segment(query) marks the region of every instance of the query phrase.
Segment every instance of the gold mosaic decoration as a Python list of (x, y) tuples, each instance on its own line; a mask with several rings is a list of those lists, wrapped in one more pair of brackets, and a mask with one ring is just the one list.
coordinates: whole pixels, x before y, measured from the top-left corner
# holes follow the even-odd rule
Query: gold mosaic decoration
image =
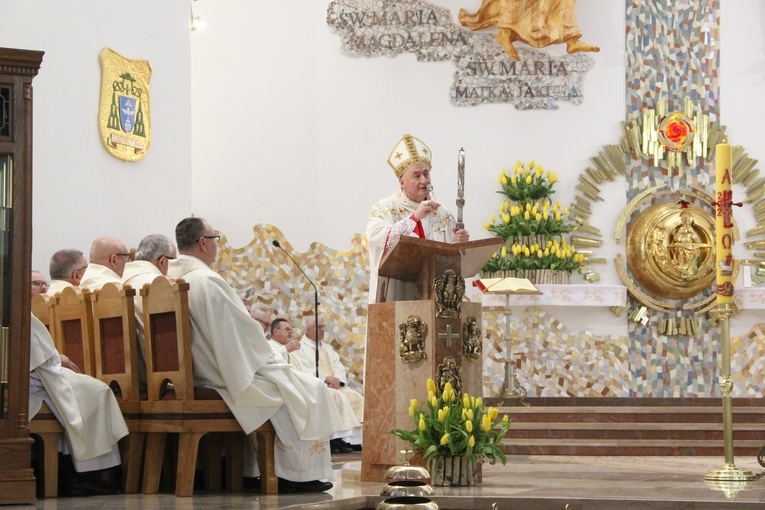
[(291, 254), (319, 289), (319, 312), (325, 323), (325, 340), (337, 350), (342, 362), (348, 370), (349, 382), (363, 383), (363, 371), (367, 316), (367, 304), (369, 287), (368, 248), (365, 236), (353, 233), (350, 240), (352, 247), (349, 251), (334, 250), (318, 242), (312, 243), (306, 252), (296, 252), (279, 229), (272, 225), (261, 224), (253, 226), (254, 236), (250, 243), (240, 249), (230, 246), (226, 237), (222, 236), (219, 256), (212, 268), (220, 274), (234, 287), (245, 303), (252, 307), (261, 306), (269, 310), (273, 318), (284, 317), (294, 329), (293, 338), (300, 339), (304, 333), (303, 318), (314, 313), (314, 289), (295, 266), (272, 242), (275, 238)]

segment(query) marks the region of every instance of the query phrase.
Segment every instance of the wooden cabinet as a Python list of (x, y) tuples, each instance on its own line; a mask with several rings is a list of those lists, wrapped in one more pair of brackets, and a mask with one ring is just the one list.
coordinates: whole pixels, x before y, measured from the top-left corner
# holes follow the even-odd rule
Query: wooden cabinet
[(32, 80), (38, 73), (44, 52), (25, 50), (0, 48), (0, 504), (21, 504), (35, 502), (35, 480), (31, 465), (31, 440), (27, 426), (28, 410), (31, 261), (32, 233)]

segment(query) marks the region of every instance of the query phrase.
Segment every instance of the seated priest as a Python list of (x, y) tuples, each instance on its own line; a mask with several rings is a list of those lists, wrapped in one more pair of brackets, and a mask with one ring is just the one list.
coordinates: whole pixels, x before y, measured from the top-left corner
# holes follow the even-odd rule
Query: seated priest
[(420, 140), (406, 133), (395, 145), (389, 156), (388, 161), (398, 179), (399, 187), (392, 195), (377, 202), (370, 212), (366, 232), (370, 253), (370, 303), (408, 299), (416, 299), (420, 295), (414, 283), (406, 284), (398, 280), (378, 280), (378, 269), (383, 255), (395, 246), (401, 236), (415, 237), (451, 243), (468, 242), (470, 233), (463, 229), (456, 229), (454, 216), (440, 203), (428, 196), (432, 190), (430, 174), (431, 170), (431, 153), (429, 148)]
[(143, 316), (143, 302), (140, 292), (144, 285), (149, 284), (156, 278), (160, 276), (166, 276), (170, 260), (177, 258), (177, 253), (174, 243), (166, 236), (159, 234), (155, 234), (144, 237), (140, 242), (135, 255), (136, 260), (126, 263), (122, 277), (122, 285), (129, 285), (137, 291), (134, 298), (136, 321), (136, 336), (139, 346), (139, 380), (141, 384), (146, 384), (145, 344)]
[(249, 308), (247, 307), (247, 303), (245, 303), (245, 308), (248, 309), (251, 317), (262, 326), (265, 334), (268, 334), (270, 330), (272, 322), (271, 321), (271, 315), (266, 309), (261, 306), (257, 306)]
[(43, 274), (36, 270), (31, 270), (31, 291), (33, 296), (39, 293), (47, 293), (50, 287), (50, 285)]
[(123, 241), (116, 238), (107, 236), (100, 236), (94, 240), (90, 253), (90, 261), (80, 283), (80, 288), (92, 291), (97, 290), (107, 283), (121, 283), (125, 266), (131, 257)]
[(64, 249), (56, 252), (52, 255), (49, 266), (49, 270), (51, 277), (51, 282), (48, 291), (49, 296), (60, 292), (65, 288), (69, 286), (79, 286), (82, 277), (89, 264), (82, 251), (74, 249)]
[(289, 361), (290, 352), (300, 349), (301, 343), (297, 340), (292, 338), (293, 329), (286, 319), (282, 318), (277, 318), (271, 323), (270, 332), (270, 342), (273, 349), (280, 354), (285, 361)]
[[(330, 390), (339, 402), (339, 409), (350, 410), (352, 414), (340, 412), (342, 416), (349, 422), (363, 423), (363, 396), (348, 386), (347, 369), (342, 363), (338, 354), (332, 346), (324, 340), (324, 324), (320, 318), (318, 335), (319, 341), (319, 377)], [(317, 334), (315, 316), (305, 316), (304, 321), (305, 333), (300, 342), (300, 348), (290, 354), (290, 362), (300, 370), (308, 374), (316, 376), (316, 344)], [(363, 430), (360, 425), (351, 430), (351, 434), (335, 437), (331, 445), (334, 453), (344, 453), (350, 450), (361, 448)]]
[(71, 454), (74, 468), (77, 472), (88, 472), (105, 469), (120, 465), (118, 441), (129, 432), (111, 388), (99, 380), (79, 372), (79, 368), (65, 356), (58, 354), (48, 329), (32, 314), (30, 339), (29, 416), (30, 421), (39, 411), (44, 401), (65, 430), (65, 440), (62, 446), (63, 454)]
[(328, 438), (342, 429), (342, 423), (327, 387), (296, 370), (274, 353), (264, 335), (264, 328), (248, 314), (242, 300), (228, 283), (209, 267), (216, 259), (219, 237), (208, 222), (200, 218), (186, 218), (176, 226), (176, 241), (180, 256), (170, 264), (169, 275), (175, 278), (182, 278), (189, 283), (189, 310), (191, 317), (191, 342), (195, 385), (214, 388), (225, 401), (255, 448), (258, 444), (253, 431), (267, 420), (271, 421), (278, 437), (274, 454), (280, 492), (320, 492), (332, 488), (332, 483), (319, 481), (332, 476)]

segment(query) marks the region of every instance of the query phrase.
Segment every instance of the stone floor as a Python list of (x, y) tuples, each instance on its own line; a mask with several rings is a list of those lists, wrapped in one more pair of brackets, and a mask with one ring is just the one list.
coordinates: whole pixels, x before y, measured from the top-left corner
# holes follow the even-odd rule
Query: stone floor
[[(436, 488), (432, 499), (443, 509), (491, 509), (495, 503), (498, 510), (596, 510), (628, 509), (681, 510), (765, 509), (765, 479), (722, 489), (711, 487), (705, 483), (704, 476), (709, 470), (722, 468), (725, 459), (706, 457), (608, 457), (510, 456), (507, 465), (485, 465), (483, 483), (475, 488)], [(385, 484), (359, 481), (360, 463), (357, 456), (344, 460), (342, 456), (334, 456), (333, 461), (335, 486), (328, 494), (265, 496), (255, 493), (212, 493), (196, 492), (193, 498), (176, 498), (172, 494), (144, 495), (125, 495), (39, 500), (36, 508), (62, 510), (107, 508), (111, 510), (134, 509), (292, 509), (337, 510), (374, 509), (383, 498), (379, 495)], [(760, 475), (764, 470), (753, 457), (736, 459), (736, 467)], [(29, 506), (4, 508), (33, 508)]]

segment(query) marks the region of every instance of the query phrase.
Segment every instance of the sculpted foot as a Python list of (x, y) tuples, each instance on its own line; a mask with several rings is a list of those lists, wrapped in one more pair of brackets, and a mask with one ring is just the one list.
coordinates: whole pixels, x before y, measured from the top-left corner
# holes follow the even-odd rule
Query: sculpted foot
[(577, 39), (570, 39), (566, 42), (567, 46), (567, 54), (573, 54), (579, 52), (599, 52), (600, 48), (581, 41), (578, 37)]

